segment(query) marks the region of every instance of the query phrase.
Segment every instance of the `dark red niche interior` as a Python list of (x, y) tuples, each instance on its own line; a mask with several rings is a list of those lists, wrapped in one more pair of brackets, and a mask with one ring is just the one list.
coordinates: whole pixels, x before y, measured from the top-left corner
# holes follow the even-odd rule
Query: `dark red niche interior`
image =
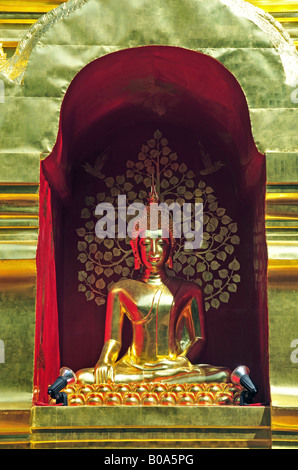
[[(70, 367), (74, 370), (84, 367), (93, 367), (99, 356), (104, 339), (105, 305), (99, 306), (78, 291), (78, 274), (81, 264), (78, 260), (76, 229), (82, 226), (81, 211), (85, 206), (85, 197), (106, 191), (105, 179), (98, 179), (85, 171), (83, 164), (94, 164), (97, 157), (109, 146), (111, 150), (108, 165), (102, 169), (106, 177), (126, 174), (126, 160), (136, 160), (143, 144), (159, 129), (168, 140), (171, 148), (196, 175), (197, 181), (203, 180), (214, 189), (214, 193), (231, 218), (237, 222), (241, 244), (237, 254), (241, 267), (241, 282), (227, 304), (218, 309), (212, 308), (206, 313), (207, 345), (200, 358), (190, 357), (192, 361), (233, 367), (245, 363), (251, 370), (251, 374), (259, 389), (258, 401), (269, 402), (267, 330), (267, 263), (264, 214), (266, 173), (264, 156), (258, 152), (252, 137), (248, 108), (243, 91), (233, 75), (216, 60), (203, 54), (179, 48), (159, 46), (150, 46), (120, 51), (96, 60), (82, 69), (69, 86), (62, 104), (57, 141), (51, 153), (41, 164), (41, 201), (40, 208), (41, 228), (37, 260), (38, 278), (35, 385), (40, 391), (39, 399), (47, 401), (47, 385), (57, 377), (60, 365)], [(199, 174), (204, 168), (203, 156), (198, 149), (198, 140), (202, 143), (214, 162), (221, 161), (225, 166), (218, 172), (203, 176)], [(129, 345), (130, 332), (128, 324), (125, 328), (124, 348)], [(53, 239), (51, 249), (43, 234)], [(113, 275), (111, 281), (116, 282), (118, 278)], [(140, 191), (142, 184), (135, 187)]]

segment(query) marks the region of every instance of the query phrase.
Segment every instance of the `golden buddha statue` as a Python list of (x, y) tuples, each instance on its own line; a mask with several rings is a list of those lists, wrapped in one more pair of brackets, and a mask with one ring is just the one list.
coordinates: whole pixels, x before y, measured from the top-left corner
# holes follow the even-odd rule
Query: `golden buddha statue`
[[(104, 344), (99, 359), (94, 368), (82, 369), (76, 373), (78, 382), (87, 384), (110, 383), (153, 382), (178, 383), (230, 382), (230, 371), (224, 367), (217, 367), (206, 364), (198, 365), (191, 364), (187, 356), (193, 348), (198, 355), (206, 342), (205, 332), (203, 298), (202, 292), (197, 283), (166, 275), (166, 266), (171, 267), (174, 245), (174, 240), (170, 232), (166, 232), (159, 226), (156, 230), (142, 229), (132, 241), (136, 269), (142, 267), (142, 272), (139, 278), (122, 280), (113, 284), (108, 295)], [(122, 358), (118, 359), (121, 348), (122, 327), (125, 315), (132, 324), (133, 335), (132, 343)]]

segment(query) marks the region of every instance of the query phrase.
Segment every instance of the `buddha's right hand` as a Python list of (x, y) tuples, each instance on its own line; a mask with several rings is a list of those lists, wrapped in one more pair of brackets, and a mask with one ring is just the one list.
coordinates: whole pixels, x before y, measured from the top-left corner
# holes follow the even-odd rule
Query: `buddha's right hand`
[(95, 384), (113, 382), (114, 378), (114, 371), (113, 367), (111, 363), (103, 362), (96, 364), (94, 372), (95, 378)]

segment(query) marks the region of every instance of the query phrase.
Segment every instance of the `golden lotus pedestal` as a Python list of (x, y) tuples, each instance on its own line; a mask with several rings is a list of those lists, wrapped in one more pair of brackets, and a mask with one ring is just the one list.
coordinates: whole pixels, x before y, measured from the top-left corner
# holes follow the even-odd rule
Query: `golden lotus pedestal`
[[(94, 406), (158, 406), (190, 406), (213, 405), (238, 405), (240, 402), (240, 396), (242, 391), (242, 387), (231, 383), (209, 383), (171, 384), (155, 382), (151, 383), (133, 383), (111, 384), (99, 384), (89, 385), (85, 384), (69, 385), (63, 392), (67, 394), (69, 406), (79, 406), (83, 405)], [(50, 404), (56, 404), (55, 400), (50, 399)]]
[(67, 448), (146, 449), (161, 448), (165, 449), (222, 448), (271, 448), (270, 408), (261, 406), (238, 406), (241, 389), (229, 384), (191, 384), (185, 388), (175, 385), (156, 384), (149, 387), (138, 386), (128, 387), (122, 384), (114, 387), (104, 386), (82, 386), (70, 387), (66, 390), (69, 406), (36, 406), (32, 408), (31, 423), (31, 448)]

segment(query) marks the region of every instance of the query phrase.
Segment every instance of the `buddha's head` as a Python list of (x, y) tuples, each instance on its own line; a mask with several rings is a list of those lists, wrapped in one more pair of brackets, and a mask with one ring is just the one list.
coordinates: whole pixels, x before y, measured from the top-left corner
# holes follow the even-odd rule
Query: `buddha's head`
[(163, 268), (167, 265), (171, 265), (172, 257), (172, 243), (170, 238), (166, 236), (162, 229), (154, 231), (146, 230), (142, 230), (139, 235), (136, 241), (136, 249), (135, 260), (136, 256), (140, 262), (146, 268), (152, 270), (158, 270)]
[(148, 201), (149, 203), (146, 207), (142, 216), (137, 223), (133, 231), (133, 237), (131, 241), (135, 262), (135, 269), (139, 269), (143, 265), (145, 269), (156, 270), (164, 268), (166, 265), (172, 268), (172, 255), (175, 242), (173, 236), (173, 225), (168, 211), (165, 212), (166, 218), (163, 218), (164, 209), (160, 208), (162, 212), (151, 210), (152, 205), (157, 206), (158, 200), (158, 195), (153, 184)]
[(144, 229), (139, 232), (136, 238), (131, 240), (131, 245), (133, 249), (135, 264), (135, 269), (139, 270), (142, 264), (145, 269), (156, 270), (162, 269), (166, 266), (172, 268), (172, 258), (175, 241), (170, 232), (170, 234), (159, 227), (157, 230)]

